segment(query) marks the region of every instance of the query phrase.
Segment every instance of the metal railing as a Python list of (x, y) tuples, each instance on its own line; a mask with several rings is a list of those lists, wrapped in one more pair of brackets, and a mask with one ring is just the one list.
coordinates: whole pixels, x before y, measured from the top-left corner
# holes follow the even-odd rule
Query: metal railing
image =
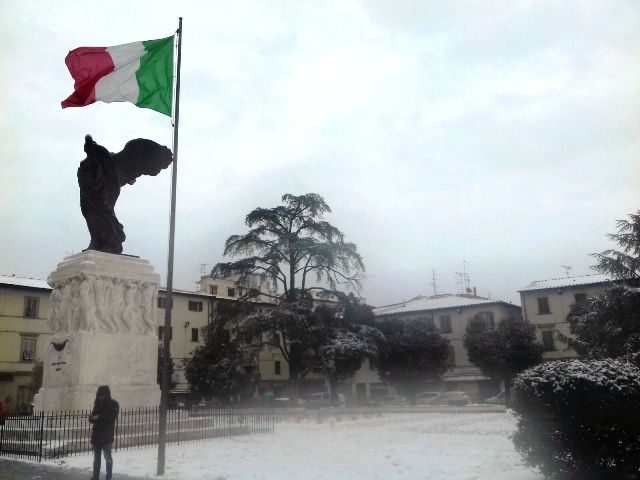
[[(26, 457), (40, 460), (84, 453), (93, 451), (90, 440), (92, 426), (88, 421), (90, 410), (67, 412), (39, 412), (30, 416), (9, 415), (0, 419), (0, 456)], [(169, 410), (167, 418), (167, 442), (176, 443), (207, 440), (206, 439), (273, 432), (275, 420), (273, 409), (257, 408), (248, 409), (207, 407), (189, 409)], [(157, 444), (159, 407), (140, 408), (121, 409), (116, 422), (113, 448), (117, 450), (137, 448)]]

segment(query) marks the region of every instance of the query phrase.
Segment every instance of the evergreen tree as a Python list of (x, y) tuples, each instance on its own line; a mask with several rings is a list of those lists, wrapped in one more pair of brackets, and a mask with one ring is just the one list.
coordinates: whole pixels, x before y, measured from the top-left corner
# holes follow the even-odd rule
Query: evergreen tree
[(251, 377), (243, 372), (241, 366), (242, 352), (235, 343), (230, 340), (229, 332), (223, 329), (211, 327), (205, 335), (205, 345), (197, 347), (193, 352), (192, 357), (186, 364), (185, 375), (190, 384), (193, 393), (206, 398), (214, 397), (226, 403), (232, 395), (236, 394), (244, 388), (251, 382)]
[(339, 295), (342, 307), (338, 309), (325, 307), (318, 308), (314, 311), (315, 323), (322, 329), (322, 335), (317, 336), (321, 341), (313, 347), (313, 355), (310, 361), (310, 369), (326, 376), (328, 382), (331, 396), (331, 403), (335, 405), (338, 401), (337, 388), (340, 383), (354, 375), (361, 367), (364, 359), (373, 357), (377, 351), (376, 344), (382, 336), (381, 332), (373, 326), (374, 320), (373, 310), (370, 306), (361, 303), (353, 296)]
[(488, 377), (503, 381), (505, 386), (505, 399), (508, 407), (510, 403), (510, 392), (513, 381), (518, 373), (542, 361), (542, 347), (536, 340), (536, 330), (534, 325), (521, 319), (511, 319), (501, 320), (495, 329), (491, 329), (482, 319), (474, 318), (468, 323), (463, 341), (469, 360), (475, 365)]
[(628, 354), (637, 357), (640, 352), (640, 292), (635, 288), (640, 282), (640, 211), (629, 215), (629, 220), (617, 220), (617, 232), (606, 235), (619, 245), (619, 250), (611, 249), (592, 255), (599, 261), (593, 268), (602, 273), (607, 274), (617, 281), (596, 298), (590, 298), (585, 304), (574, 304), (567, 317), (571, 331), (575, 338), (562, 337), (582, 358), (597, 359), (609, 357), (617, 357)]
[(442, 336), (431, 323), (424, 319), (408, 320), (401, 320), (393, 318), (381, 321), (377, 325), (383, 336), (379, 338), (377, 360), (377, 367), (380, 378), (390, 384), (414, 406), (417, 394), (431, 382), (440, 379), (442, 375), (447, 369), (446, 363), (448, 356), (448, 340)]
[(640, 352), (640, 290), (620, 284), (607, 289), (600, 295), (590, 299), (584, 304), (574, 304), (567, 317), (571, 332), (576, 338), (562, 337), (575, 350), (581, 358), (594, 359), (600, 359), (608, 357), (617, 357)]
[[(264, 314), (253, 315), (240, 325), (241, 336), (255, 346), (270, 346), (279, 349), (289, 366), (290, 398), (294, 404), (297, 399), (299, 383), (306, 373), (314, 368), (318, 361), (319, 353), (331, 336), (327, 334), (327, 328), (334, 328), (337, 322), (321, 323), (327, 316), (315, 315), (312, 291), (335, 293), (342, 287), (358, 292), (364, 264), (355, 244), (344, 241), (344, 234), (321, 217), (332, 210), (319, 194), (309, 193), (298, 196), (286, 194), (282, 197), (283, 205), (272, 208), (257, 208), (247, 215), (245, 223), (251, 229), (243, 235), (233, 235), (227, 239), (224, 252), (226, 256), (240, 258), (232, 262), (217, 264), (212, 271), (212, 276), (234, 277), (241, 285), (249, 275), (258, 274), (265, 276), (280, 293), (276, 298), (279, 304), (271, 311)], [(311, 280), (328, 288), (310, 285)]]
[(310, 193), (299, 196), (285, 194), (282, 198), (283, 205), (272, 208), (257, 208), (248, 214), (244, 222), (251, 229), (243, 235), (231, 235), (225, 243), (224, 256), (242, 257), (236, 261), (216, 264), (212, 272), (212, 276), (239, 276), (239, 284), (250, 274), (264, 274), (277, 289), (282, 291), (284, 300), (291, 303), (308, 295), (310, 277), (318, 282), (326, 281), (332, 291), (344, 286), (358, 291), (364, 266), (355, 244), (346, 242), (341, 231), (322, 219), (323, 215), (332, 211), (321, 195)]
[(620, 248), (619, 250), (611, 249), (606, 250), (600, 253), (592, 254), (597, 260), (597, 264), (593, 268), (598, 272), (610, 275), (615, 279), (621, 280), (640, 279), (640, 210), (633, 214), (629, 214), (629, 220), (621, 219), (616, 222), (618, 230), (617, 233), (608, 234), (607, 237), (617, 243)]
[(214, 397), (225, 403), (234, 395), (252, 390), (254, 378), (243, 370), (242, 361), (245, 356), (258, 354), (253, 347), (245, 342), (236, 333), (243, 316), (251, 312), (256, 307), (248, 303), (232, 301), (219, 301), (216, 310), (215, 320), (206, 327), (204, 334), (204, 344), (195, 348), (190, 359), (185, 360), (185, 375), (194, 394), (207, 398)]

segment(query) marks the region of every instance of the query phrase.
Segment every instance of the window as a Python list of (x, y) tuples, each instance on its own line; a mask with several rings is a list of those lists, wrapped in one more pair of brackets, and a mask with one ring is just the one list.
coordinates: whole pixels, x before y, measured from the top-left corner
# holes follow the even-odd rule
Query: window
[(25, 299), (24, 316), (27, 317), (34, 318), (38, 317), (38, 313), (39, 299), (38, 297), (34, 297), (26, 296)]
[(26, 362), (31, 362), (35, 360), (36, 356), (36, 338), (21, 338), (21, 361)]
[(445, 365), (450, 366), (454, 366), (455, 364), (455, 350), (453, 346), (452, 345), (448, 345), (448, 356), (445, 362)]
[[(162, 340), (164, 339), (164, 326), (159, 326), (159, 339)], [(169, 341), (173, 340), (172, 339), (172, 335), (173, 327), (170, 327), (169, 336)]]
[(542, 339), (543, 347), (544, 351), (554, 351), (556, 350), (554, 342), (554, 331), (552, 330), (543, 330), (542, 333)]
[[(164, 297), (158, 297), (157, 302), (158, 309), (159, 308), (165, 309), (167, 304), (167, 299)], [(172, 307), (173, 309), (173, 306)]]
[(281, 375), (281, 362), (279, 361), (275, 361), (274, 364), (274, 374), (277, 375)]
[(370, 395), (372, 399), (377, 398), (384, 396), (388, 396), (390, 394), (389, 389), (389, 388), (386, 384), (382, 383), (371, 383), (370, 386)]
[(451, 321), (450, 315), (441, 315), (439, 318), (440, 331), (443, 333), (450, 333), (452, 332)]
[(587, 297), (585, 293), (576, 293), (574, 296), (576, 306), (577, 305), (584, 305), (587, 301)]
[(202, 312), (203, 310), (203, 302), (201, 301), (189, 301), (188, 304), (188, 310), (191, 311), (198, 312)]
[(548, 297), (539, 297), (538, 299), (537, 297), (538, 307), (538, 313), (539, 315), (546, 314), (551, 314), (549, 306)]
[(19, 386), (17, 389), (16, 404), (19, 406), (30, 402), (32, 398), (31, 393), (30, 387), (22, 385), (24, 386)]
[(218, 293), (218, 286), (216, 285), (210, 285), (209, 288), (209, 293), (212, 295), (217, 295)]
[(429, 326), (433, 327), (434, 326), (434, 322), (433, 317), (420, 317), (418, 320), (426, 322)]
[(192, 328), (191, 331), (191, 341), (194, 342), (198, 342), (199, 340), (199, 332), (198, 328)]
[(493, 312), (487, 311), (483, 311), (485, 312), (480, 312), (475, 315), (474, 318), (484, 323), (487, 329), (492, 330), (495, 328), (495, 321)]
[(235, 288), (228, 288), (228, 296), (230, 297), (234, 297), (235, 295)]

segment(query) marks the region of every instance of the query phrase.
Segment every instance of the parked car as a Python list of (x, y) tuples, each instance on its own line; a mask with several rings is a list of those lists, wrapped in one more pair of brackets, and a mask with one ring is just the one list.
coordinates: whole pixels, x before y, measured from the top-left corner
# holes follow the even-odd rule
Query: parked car
[(392, 395), (381, 396), (371, 400), (379, 406), (384, 407), (399, 406), (403, 406), (407, 404), (406, 400), (404, 398)]
[[(272, 400), (270, 405), (277, 408), (286, 408), (291, 407), (290, 400), (288, 397), (279, 397)], [(306, 402), (302, 399), (298, 399), (298, 406), (304, 406)]]
[(429, 402), (441, 396), (443, 392), (434, 391), (432, 392), (422, 392), (417, 394), (416, 397), (416, 405), (428, 405), (432, 403), (429, 403)]
[(203, 400), (196, 404), (194, 407), (201, 408), (218, 408), (223, 406), (222, 402), (216, 399), (212, 399), (208, 401)]
[(503, 391), (496, 395), (485, 399), (485, 403), (496, 405), (505, 405), (506, 403), (505, 392)]
[[(327, 407), (331, 406), (331, 398), (329, 392), (319, 392), (311, 394), (306, 402), (305, 406), (309, 408), (314, 408)], [(342, 406), (346, 405), (346, 399), (344, 395), (338, 392), (338, 405)]]
[(427, 400), (421, 405), (445, 405), (460, 406), (469, 404), (471, 401), (470, 397), (463, 391), (448, 391)]

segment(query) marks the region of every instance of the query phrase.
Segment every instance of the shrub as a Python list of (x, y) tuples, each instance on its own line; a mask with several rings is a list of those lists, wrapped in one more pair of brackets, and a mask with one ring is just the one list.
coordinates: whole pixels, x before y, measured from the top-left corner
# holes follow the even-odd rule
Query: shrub
[(513, 408), (518, 417), (518, 426), (513, 438), (513, 442), (527, 464), (538, 468), (549, 478), (568, 480), (640, 479), (640, 368), (632, 363), (621, 360), (605, 359), (586, 361), (555, 361), (539, 365), (523, 372), (518, 376), (514, 384)]

